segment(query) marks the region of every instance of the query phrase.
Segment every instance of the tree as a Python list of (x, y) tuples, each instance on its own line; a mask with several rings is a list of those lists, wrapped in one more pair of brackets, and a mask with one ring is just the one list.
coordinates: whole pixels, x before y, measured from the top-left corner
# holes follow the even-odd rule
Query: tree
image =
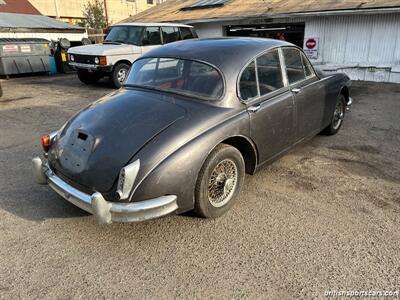
[(89, 28), (96, 29), (102, 29), (106, 27), (107, 26), (105, 18), (104, 11), (103, 0), (92, 0), (84, 5), (84, 9), (82, 12), (85, 19), (82, 21), (81, 25), (82, 25)]

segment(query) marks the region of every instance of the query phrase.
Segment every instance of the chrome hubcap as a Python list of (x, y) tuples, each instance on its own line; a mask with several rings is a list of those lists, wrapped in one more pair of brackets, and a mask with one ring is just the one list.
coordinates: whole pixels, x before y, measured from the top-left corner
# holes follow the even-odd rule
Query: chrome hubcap
[(219, 162), (212, 172), (209, 180), (208, 187), (208, 199), (211, 204), (215, 207), (221, 207), (231, 200), (235, 191), (236, 186), (238, 177), (238, 173), (236, 164), (230, 159), (226, 159)]
[(123, 83), (125, 80), (127, 75), (127, 71), (126, 69), (123, 69), (119, 70), (117, 74), (117, 78), (120, 83)]
[(342, 101), (339, 101), (336, 105), (334, 113), (333, 123), (333, 127), (335, 130), (339, 128), (341, 124), (344, 117), (344, 105)]

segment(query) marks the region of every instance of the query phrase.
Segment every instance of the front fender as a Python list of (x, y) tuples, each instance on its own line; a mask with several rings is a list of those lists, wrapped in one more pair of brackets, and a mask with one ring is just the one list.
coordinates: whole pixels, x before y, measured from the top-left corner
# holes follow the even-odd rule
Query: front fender
[(210, 153), (215, 147), (226, 139), (235, 136), (244, 136), (248, 137), (250, 132), (250, 127), (247, 111), (243, 112), (205, 132), (186, 143), (171, 154), (167, 156), (158, 164), (153, 167), (151, 171), (139, 181), (132, 195), (132, 201), (139, 201), (154, 198), (163, 195), (177, 195), (178, 213), (181, 213), (193, 209), (194, 205), (194, 191), (199, 172), (204, 162)]

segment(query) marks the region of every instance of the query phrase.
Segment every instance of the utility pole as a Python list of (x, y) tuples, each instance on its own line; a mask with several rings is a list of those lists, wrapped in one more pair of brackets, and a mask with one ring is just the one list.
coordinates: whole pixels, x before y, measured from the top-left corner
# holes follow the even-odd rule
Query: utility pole
[(54, 4), (56, 12), (56, 19), (59, 19), (60, 17), (59, 9), (58, 4), (58, 0), (54, 0)]
[(108, 19), (107, 4), (107, 0), (104, 0), (104, 6), (105, 14), (106, 26), (108, 27), (109, 24)]

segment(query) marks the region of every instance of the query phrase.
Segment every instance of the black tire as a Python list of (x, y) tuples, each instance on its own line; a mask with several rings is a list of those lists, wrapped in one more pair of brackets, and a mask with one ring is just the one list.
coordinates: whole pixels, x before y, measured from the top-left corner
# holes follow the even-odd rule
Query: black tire
[[(241, 153), (235, 148), (229, 145), (224, 144), (220, 144), (212, 151), (204, 163), (199, 173), (195, 189), (195, 206), (194, 210), (196, 214), (202, 217), (211, 218), (218, 217), (222, 215), (232, 207), (238, 195), (243, 184), (245, 172), (245, 164)], [(213, 194), (215, 197), (215, 191), (222, 192), (221, 200), (218, 204)], [(217, 168), (223, 170), (218, 176), (215, 176), (218, 172)], [(227, 176), (233, 174), (235, 169), (234, 164), (236, 168), (236, 176)], [(213, 187), (213, 191), (209, 191), (209, 184)], [(226, 191), (228, 197), (223, 197)], [(221, 176), (222, 181), (217, 180)], [(214, 181), (214, 184), (210, 184), (210, 181)], [(230, 168), (226, 169), (226, 164)], [(236, 181), (232, 179), (236, 177)]]
[[(125, 63), (118, 63), (114, 68), (111, 74), (110, 79), (111, 82), (114, 87), (119, 88), (120, 88), (128, 75), (129, 69), (130, 69), (130, 65)], [(125, 71), (125, 75), (124, 80), (121, 81), (120, 73)]]
[(77, 74), (80, 81), (85, 84), (94, 84), (98, 82), (102, 76), (99, 74), (95, 72), (89, 72), (86, 70), (77, 70)]
[[(342, 125), (346, 110), (346, 100), (344, 95), (340, 94), (335, 105), (335, 108), (332, 114), (331, 121), (329, 125), (322, 131), (323, 134), (328, 135), (334, 135), (339, 132), (340, 129)], [(340, 114), (342, 115), (338, 115), (338, 105), (340, 108)]]

